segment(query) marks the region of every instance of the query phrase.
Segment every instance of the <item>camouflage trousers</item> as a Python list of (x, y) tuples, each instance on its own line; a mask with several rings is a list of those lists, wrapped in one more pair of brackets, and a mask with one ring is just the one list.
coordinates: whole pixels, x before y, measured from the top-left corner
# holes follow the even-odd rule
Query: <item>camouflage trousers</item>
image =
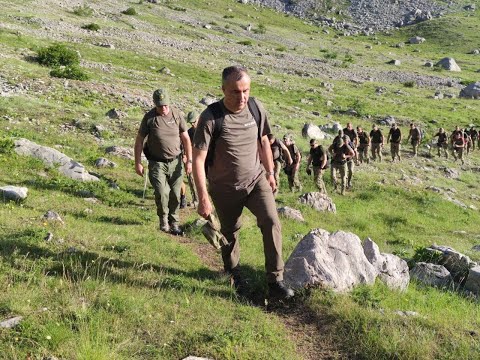
[(334, 190), (337, 190), (338, 186), (337, 172), (340, 175), (341, 191), (342, 194), (344, 194), (346, 186), (346, 181), (347, 165), (346, 163), (340, 164), (332, 163), (331, 166), (331, 174), (332, 182), (334, 186)]
[(377, 156), (380, 163), (382, 160), (382, 144), (380, 143), (372, 143), (371, 146), (372, 159), (375, 161), (377, 160)]
[(275, 197), (277, 195), (280, 188), (280, 173), (282, 169), (282, 162), (278, 160), (274, 160), (274, 176), (276, 184), (276, 188), (277, 187), (274, 193)]
[(324, 172), (321, 166), (313, 166), (314, 182), (320, 193), (328, 194), (327, 193), (326, 188), (323, 179), (323, 172)]
[(368, 153), (369, 147), (368, 145), (364, 145), (360, 144), (357, 150), (359, 158), (359, 162), (362, 163), (364, 162), (369, 163), (369, 157)]
[(413, 156), (417, 156), (418, 154), (418, 149), (420, 142), (418, 139), (411, 139), (412, 150), (413, 152)]
[(157, 214), (161, 220), (168, 216), (168, 224), (175, 224), (179, 222), (180, 189), (183, 182), (183, 169), (182, 162), (177, 158), (170, 162), (165, 162), (149, 161), (148, 165), (149, 171), (149, 179), (154, 189), (155, 197), (155, 201), (157, 209)]
[(443, 150), (445, 157), (448, 158), (448, 145), (446, 142), (444, 143), (437, 144), (438, 154), (439, 158), (441, 155), (441, 150)]
[(302, 186), (299, 179), (298, 171), (292, 169), (292, 172), (288, 175), (288, 179), (289, 187), (291, 191), (297, 191), (297, 190), (301, 192), (302, 190)]
[(399, 162), (401, 160), (400, 151), (400, 147), (401, 149), (400, 143), (391, 142), (391, 152), (392, 160), (394, 161), (396, 156), (397, 157), (398, 157)]
[(456, 161), (457, 159), (461, 160), (462, 164), (464, 164), (463, 153), (464, 155), (464, 148), (454, 148), (453, 151), (453, 156)]
[(347, 162), (347, 187), (349, 188), (351, 187), (351, 183), (355, 167), (355, 163), (354, 160), (350, 160), (348, 161)]

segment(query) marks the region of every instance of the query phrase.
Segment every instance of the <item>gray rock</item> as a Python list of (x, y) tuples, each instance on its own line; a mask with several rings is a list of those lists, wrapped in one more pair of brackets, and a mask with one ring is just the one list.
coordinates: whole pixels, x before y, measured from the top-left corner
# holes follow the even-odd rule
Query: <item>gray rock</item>
[(24, 200), (27, 196), (28, 190), (26, 187), (6, 186), (2, 186), (4, 187), (0, 187), (0, 195), (3, 199), (5, 201), (20, 201)]
[(20, 324), (20, 323), (23, 319), (23, 317), (21, 316), (17, 316), (0, 322), (0, 328), (8, 328), (6, 329), (12, 328)]
[(409, 39), (409, 41), (410, 44), (421, 44), (426, 41), (426, 39), (422, 37), (416, 36)]
[(304, 124), (302, 131), (302, 136), (305, 138), (311, 139), (322, 140), (326, 138), (326, 134), (317, 126), (312, 124)]
[(475, 49), (471, 51), (470, 54), (477, 55), (479, 55), (480, 53), (480, 49)]
[(450, 273), (455, 281), (460, 283), (465, 282), (468, 276), (470, 268), (476, 264), (471, 261), (469, 257), (456, 251), (452, 247), (433, 245), (428, 249), (432, 249), (440, 252), (441, 256), (440, 261), (439, 259), (438, 264), (443, 265)]
[(99, 168), (110, 167), (114, 168), (117, 167), (117, 164), (105, 158), (100, 158), (95, 161), (95, 166)]
[(438, 66), (444, 69), (450, 71), (459, 72), (462, 70), (461, 69), (453, 58), (449, 58), (447, 57), (440, 60), (440, 61), (436, 63), (436, 66)]
[(331, 234), (324, 229), (315, 229), (305, 236), (296, 247), (287, 261), (285, 267), (285, 280), (292, 288), (297, 289), (309, 286), (319, 286), (329, 288), (334, 291), (341, 292), (347, 291), (360, 284), (373, 284), (377, 274), (375, 269), (368, 261), (363, 252), (360, 239), (355, 234), (339, 231)]
[(306, 204), (312, 207), (318, 211), (328, 211), (336, 213), (336, 207), (331, 198), (325, 194), (318, 192), (309, 192), (311, 193), (306, 193), (300, 196), (299, 200), (302, 204)]
[(364, 252), (367, 259), (373, 266), (377, 270), (378, 276), (382, 282), (383, 282), (391, 289), (405, 290), (408, 286), (410, 279), (409, 270), (407, 262), (395, 255), (391, 254), (380, 253), (379, 246), (369, 238), (364, 241), (363, 248)]
[(118, 109), (114, 108), (112, 109), (111, 109), (105, 114), (111, 119), (121, 119), (127, 117), (128, 115), (124, 112)]
[(480, 252), (480, 245), (476, 245), (472, 247), (472, 250), (478, 252)]
[(464, 288), (469, 291), (476, 295), (480, 295), (480, 265), (475, 265), (477, 266), (472, 267), (469, 271), (468, 277)]
[(104, 149), (107, 154), (116, 156), (124, 158), (130, 160), (134, 160), (134, 152), (132, 148), (128, 148), (117, 146), (111, 146)]
[(15, 140), (15, 152), (20, 155), (34, 157), (41, 160), (46, 166), (51, 167), (57, 166), (58, 171), (64, 175), (75, 180), (86, 181), (98, 181), (99, 179), (87, 172), (83, 165), (73, 160), (64, 154), (55, 149), (39, 145), (26, 139)]
[(396, 314), (403, 317), (411, 317), (418, 316), (420, 315), (416, 312), (412, 311), (404, 311), (398, 310), (394, 312)]
[(64, 222), (63, 220), (57, 212), (50, 210), (48, 212), (43, 215), (42, 219), (49, 222), (58, 222), (62, 224), (64, 224)]
[(395, 118), (392, 116), (390, 115), (385, 118), (380, 120), (379, 119), (379, 124), (385, 126), (390, 126), (396, 122)]
[(424, 66), (427, 67), (432, 68), (434, 65), (434, 63), (430, 61), (426, 61), (428, 62), (425, 62)]
[(287, 206), (276, 209), (278, 213), (278, 214), (287, 218), (298, 221), (303, 222), (306, 220), (303, 217), (303, 216), (299, 210), (291, 208)]
[(453, 279), (450, 273), (444, 266), (440, 265), (422, 262), (418, 262), (410, 272), (410, 277), (416, 280), (425, 285), (437, 287), (442, 288), (447, 288), (451, 286), (453, 282)]
[(396, 59), (393, 59), (389, 61), (388, 64), (396, 66), (400, 66), (401, 65), (401, 61)]
[(458, 171), (456, 169), (452, 169), (444, 167), (443, 169), (445, 177), (452, 179), (458, 179), (460, 175)]
[(460, 97), (478, 99), (480, 99), (480, 81), (477, 81), (477, 82), (470, 84), (464, 88), (460, 91)]

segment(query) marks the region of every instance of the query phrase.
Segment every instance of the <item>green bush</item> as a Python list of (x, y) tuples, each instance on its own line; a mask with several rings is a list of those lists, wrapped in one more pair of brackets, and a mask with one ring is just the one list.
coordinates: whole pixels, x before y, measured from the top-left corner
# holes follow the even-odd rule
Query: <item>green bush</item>
[(248, 40), (243, 40), (245, 41), (239, 41), (238, 44), (247, 46), (251, 46), (253, 45), (252, 41)]
[(276, 51), (283, 52), (287, 51), (287, 48), (284, 46), (279, 46), (281, 47), (277, 47), (276, 50)]
[(78, 6), (74, 7), (73, 12), (76, 15), (86, 17), (91, 16), (93, 13), (93, 9), (87, 5), (81, 5), (83, 6)]
[(409, 88), (411, 88), (415, 87), (415, 83), (416, 85), (415, 81), (407, 81), (403, 83), (403, 86)]
[(121, 12), (124, 14), (127, 15), (137, 15), (137, 13), (135, 9), (136, 8), (131, 7)]
[(14, 141), (10, 138), (0, 138), (0, 154), (7, 154), (12, 152), (14, 147)]
[(75, 65), (71, 65), (73, 66), (58, 67), (54, 68), (50, 73), (51, 76), (59, 78), (64, 78), (68, 79), (81, 80), (83, 81), (88, 79), (88, 76), (79, 66)]
[(224, 15), (223, 18), (228, 19), (234, 18), (234, 15), (228, 14), (226, 15)]
[(327, 59), (336, 59), (338, 55), (337, 54), (336, 52), (326, 52), (324, 56), (326, 60)]
[(415, 252), (412, 258), (412, 259), (415, 263), (420, 262), (424, 262), (438, 264), (442, 257), (441, 253), (437, 251), (430, 251), (423, 247), (419, 247), (415, 249)]
[(257, 28), (253, 30), (255, 32), (253, 33), (260, 34), (265, 34), (266, 32), (266, 26), (264, 24), (260, 23)]
[(73, 50), (62, 44), (58, 43), (48, 47), (42, 48), (38, 51), (37, 57), (37, 61), (42, 65), (51, 67), (60, 66), (67, 66), (78, 65), (80, 61), (80, 58), (77, 52)]
[(82, 25), (82, 29), (93, 31), (97, 31), (100, 30), (100, 26), (99, 25), (94, 23), (89, 23), (91, 24), (87, 24), (83, 26)]

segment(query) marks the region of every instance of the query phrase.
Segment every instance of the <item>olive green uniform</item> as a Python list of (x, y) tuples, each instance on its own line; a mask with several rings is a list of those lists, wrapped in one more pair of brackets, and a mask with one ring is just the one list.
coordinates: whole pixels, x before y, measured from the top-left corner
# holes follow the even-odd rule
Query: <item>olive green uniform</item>
[(283, 166), (282, 155), (283, 150), (280, 144), (280, 140), (279, 140), (275, 138), (274, 142), (270, 145), (271, 147), (272, 154), (274, 166), (274, 176), (277, 188), (275, 191), (275, 196), (278, 192), (280, 187), (280, 173)]
[(376, 129), (378, 130), (373, 130), (370, 132), (371, 144), (372, 159), (376, 162), (377, 156), (380, 163), (382, 160), (382, 153), (383, 139), (383, 135), (380, 129)]
[(421, 137), (420, 129), (416, 128), (412, 128), (409, 132), (409, 136), (411, 140), (412, 149), (414, 157), (415, 156), (417, 156), (418, 152), (418, 147), (420, 143)]
[(157, 115), (155, 107), (144, 116), (140, 126), (139, 133), (142, 137), (147, 137), (146, 145), (148, 149), (149, 157), (148, 167), (149, 169), (149, 179), (154, 189), (157, 214), (162, 222), (166, 217), (169, 224), (178, 224), (179, 220), (180, 189), (183, 181), (183, 173), (182, 162), (180, 158), (181, 148), (180, 133), (186, 131), (187, 127), (183, 118), (177, 109), (170, 107), (170, 112), (164, 116)]
[(338, 172), (340, 176), (341, 190), (341, 194), (344, 194), (345, 192), (347, 177), (347, 160), (343, 158), (343, 155), (348, 153), (348, 146), (344, 144), (343, 146), (334, 149), (334, 151), (331, 163), (331, 176), (332, 182), (334, 186), (334, 190), (337, 190), (338, 186), (337, 173)]
[(310, 153), (312, 164), (315, 184), (321, 193), (327, 194), (326, 188), (323, 179), (323, 174), (324, 170), (321, 165), (323, 160), (325, 156), (327, 156), (326, 152), (320, 144), (315, 147), (310, 149)]
[[(248, 208), (255, 216), (263, 237), (267, 278), (269, 283), (283, 280), (283, 271), (281, 227), (276, 208), (273, 193), (264, 174), (258, 153), (258, 129), (257, 124), (247, 106), (239, 113), (235, 114), (226, 109), (221, 100), (220, 104), (225, 115), (221, 132), (215, 143), (213, 162), (208, 168), (208, 189), (221, 224), (221, 231), (229, 243), (221, 248), (225, 271), (230, 271), (239, 265), (240, 249), (238, 236), (241, 225), (241, 215), (244, 207)], [(213, 121), (214, 117), (208, 107), (200, 116), (194, 138), (193, 147), (202, 150), (208, 150), (214, 129)], [(257, 102), (260, 113), (260, 133), (263, 137), (271, 132), (266, 112), (261, 104)]]
[(288, 177), (289, 187), (291, 191), (302, 191), (302, 186), (299, 179), (299, 171), (295, 170), (295, 169), (301, 158), (300, 152), (298, 148), (295, 144), (291, 144), (287, 146), (287, 147), (293, 161), (292, 164), (285, 167), (285, 171)]
[(389, 132), (389, 136), (391, 147), (391, 151), (392, 161), (394, 161), (397, 156), (399, 161), (401, 160), (400, 151), (401, 136), (401, 132), (400, 128), (396, 127), (398, 128), (391, 128)]
[(364, 131), (360, 132), (362, 133), (358, 133), (359, 144), (358, 146), (359, 162), (362, 163), (364, 162), (369, 163), (369, 157), (368, 153), (369, 147), (370, 138), (368, 134)]

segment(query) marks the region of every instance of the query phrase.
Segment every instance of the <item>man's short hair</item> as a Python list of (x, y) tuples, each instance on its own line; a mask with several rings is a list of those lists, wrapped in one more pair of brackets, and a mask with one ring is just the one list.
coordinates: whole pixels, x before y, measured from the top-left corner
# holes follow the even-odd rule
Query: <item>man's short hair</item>
[(236, 65), (225, 68), (222, 73), (222, 84), (223, 84), (231, 77), (236, 81), (237, 81), (241, 80), (246, 74), (248, 77), (248, 72), (246, 68), (242, 66), (238, 65)]
[(316, 139), (311, 139), (310, 141), (310, 145), (312, 145), (316, 144)]
[(275, 139), (275, 136), (274, 135), (270, 133), (271, 134), (267, 134), (268, 141), (269, 139), (270, 141)]

